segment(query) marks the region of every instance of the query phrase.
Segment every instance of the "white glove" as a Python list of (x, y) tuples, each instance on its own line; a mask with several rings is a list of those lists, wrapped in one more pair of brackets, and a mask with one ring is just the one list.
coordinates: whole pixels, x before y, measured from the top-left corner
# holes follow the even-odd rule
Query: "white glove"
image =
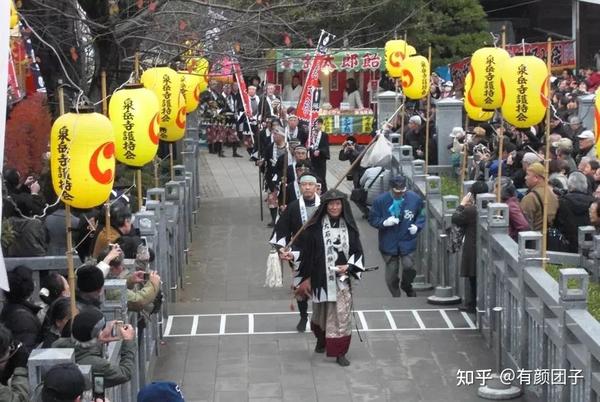
[(393, 216), (389, 216), (383, 223), (383, 226), (388, 227), (390, 227), (396, 225), (400, 222), (399, 219)]
[(415, 235), (417, 233), (418, 229), (417, 225), (411, 224), (408, 229), (408, 230), (411, 235)]

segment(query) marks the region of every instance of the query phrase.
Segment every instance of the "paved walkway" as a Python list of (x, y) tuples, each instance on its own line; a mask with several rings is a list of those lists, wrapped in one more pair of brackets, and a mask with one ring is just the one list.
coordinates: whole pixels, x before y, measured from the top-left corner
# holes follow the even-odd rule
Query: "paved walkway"
[[(245, 158), (221, 158), (202, 152), (201, 172), (203, 199), (191, 249), (190, 264), (186, 269), (185, 284), (165, 326), (165, 339), (153, 378), (173, 380), (182, 385), (187, 401), (300, 401), (304, 402), (367, 401), (479, 401), (476, 386), (457, 386), (456, 371), (493, 368), (493, 354), (474, 327), (472, 317), (461, 313), (452, 307), (441, 308), (427, 304), (424, 293), (415, 298), (391, 298), (385, 284), (383, 270), (368, 273), (354, 288), (355, 319), (356, 327), (348, 356), (352, 363), (348, 368), (339, 367), (334, 360), (313, 352), (315, 340), (309, 332), (302, 334), (294, 332), (297, 316), (289, 310), (290, 296), (288, 288), (272, 289), (263, 287), (270, 231), (259, 219), (258, 202), (258, 180), (256, 168)], [(384, 266), (377, 248), (377, 234), (365, 221), (358, 218), (367, 264)], [(329, 162), (328, 182), (334, 183), (349, 164), (333, 160)], [(335, 159), (339, 148), (332, 148)], [(344, 183), (344, 190), (351, 188)]]

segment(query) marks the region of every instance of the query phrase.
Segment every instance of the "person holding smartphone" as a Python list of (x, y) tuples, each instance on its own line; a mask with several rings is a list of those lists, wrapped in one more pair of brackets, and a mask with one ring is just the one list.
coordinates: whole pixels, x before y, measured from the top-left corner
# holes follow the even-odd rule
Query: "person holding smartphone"
[(470, 289), (470, 296), (469, 300), (461, 309), (465, 311), (474, 313), (476, 308), (477, 283), (476, 278), (477, 269), (476, 264), (477, 259), (475, 246), (476, 242), (476, 232), (478, 217), (476, 202), (477, 194), (488, 193), (488, 185), (483, 181), (476, 181), (471, 187), (469, 192), (463, 198), (460, 204), (452, 216), (451, 220), (453, 224), (459, 226), (464, 232), (464, 240), (463, 245), (460, 275), (469, 279)]
[[(106, 320), (101, 311), (94, 309), (89, 309), (81, 312), (74, 318), (72, 326), (72, 336), (58, 339), (52, 346), (56, 348), (74, 348), (76, 363), (80, 365), (90, 365), (95, 376), (103, 376), (104, 388), (110, 388), (128, 382), (136, 368), (135, 356), (136, 350), (136, 333), (131, 324), (124, 324), (119, 328), (117, 336), (113, 336), (113, 328), (116, 322)], [(104, 358), (102, 344), (122, 340), (119, 360), (115, 363)]]
[[(131, 311), (140, 311), (151, 304), (155, 299), (160, 289), (161, 279), (157, 272), (153, 271), (149, 272), (140, 271), (136, 271), (132, 273), (125, 269), (123, 255), (122, 253), (116, 258), (112, 259), (109, 263), (109, 271), (107, 275), (107, 279), (127, 279), (128, 288), (127, 291), (127, 308)], [(113, 247), (119, 247), (115, 245), (111, 245), (102, 251), (98, 257), (98, 261), (104, 260), (110, 253)], [(109, 291), (106, 297), (112, 299), (113, 295), (117, 299), (119, 295), (114, 295)], [(141, 289), (136, 289), (137, 284), (142, 285)]]

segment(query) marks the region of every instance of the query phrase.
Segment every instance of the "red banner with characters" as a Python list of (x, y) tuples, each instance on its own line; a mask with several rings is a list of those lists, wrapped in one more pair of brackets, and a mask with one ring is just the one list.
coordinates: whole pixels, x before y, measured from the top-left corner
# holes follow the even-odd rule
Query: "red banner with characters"
[[(560, 41), (552, 42), (551, 61), (552, 70), (560, 70), (566, 68), (574, 68), (576, 64), (574, 43), (571, 39), (564, 41)], [(506, 49), (511, 56), (520, 55), (532, 55), (546, 61), (547, 51), (547, 42), (538, 42), (534, 43), (516, 44), (507, 45)], [(450, 71), (455, 90), (464, 88), (464, 80), (469, 71), (470, 58), (466, 58), (449, 65)]]
[(334, 36), (324, 31), (323, 30), (313, 58), (310, 64), (305, 84), (304, 84), (296, 111), (297, 118), (307, 121), (313, 121), (318, 117), (318, 113), (320, 101), (320, 91), (319, 75), (323, 67), (328, 63), (330, 58), (326, 55), (329, 43), (334, 37)]
[(235, 78), (238, 84), (239, 90), (241, 97), (245, 114), (249, 117), (252, 117), (250, 100), (244, 78), (242, 74), (240, 66), (236, 59), (233, 64)]

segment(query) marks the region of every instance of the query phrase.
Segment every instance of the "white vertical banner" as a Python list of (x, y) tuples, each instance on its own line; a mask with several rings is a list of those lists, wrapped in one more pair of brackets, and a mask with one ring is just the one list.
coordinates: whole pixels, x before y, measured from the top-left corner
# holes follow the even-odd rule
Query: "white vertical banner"
[[(3, 167), (5, 133), (6, 125), (7, 94), (8, 76), (9, 39), (10, 35), (9, 23), (10, 17), (10, 1), (0, 1), (0, 167)], [(4, 259), (0, 248), (0, 289), (9, 290)], [(0, 212), (2, 209), (2, 191), (0, 185)], [(1, 224), (0, 226), (0, 237), (1, 235)]]

